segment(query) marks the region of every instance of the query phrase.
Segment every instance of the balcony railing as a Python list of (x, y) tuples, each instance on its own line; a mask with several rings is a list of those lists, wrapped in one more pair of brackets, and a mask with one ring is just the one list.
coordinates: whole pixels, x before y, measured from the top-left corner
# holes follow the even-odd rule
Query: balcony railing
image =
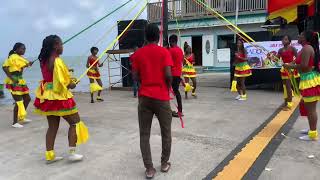
[[(168, 0), (168, 13), (169, 19), (182, 18), (193, 18), (191, 17), (197, 18), (210, 15), (212, 14), (212, 12), (198, 4), (193, 0)], [(200, 0), (207, 4), (212, 8), (222, 14), (230, 15), (234, 15), (236, 8), (236, 0)], [(267, 6), (267, 0), (239, 0), (239, 14), (246, 12), (254, 13), (258, 11), (262, 11), (266, 10)], [(148, 4), (148, 20), (152, 22), (156, 22), (160, 20), (162, 12), (162, 2), (154, 2)]]

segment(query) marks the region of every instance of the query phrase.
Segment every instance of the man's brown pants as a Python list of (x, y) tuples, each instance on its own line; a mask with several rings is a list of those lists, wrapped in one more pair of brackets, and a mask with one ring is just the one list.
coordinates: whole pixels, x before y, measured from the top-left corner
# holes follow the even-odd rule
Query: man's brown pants
[(162, 148), (161, 163), (167, 163), (170, 157), (172, 137), (171, 139), (171, 131), (172, 113), (170, 105), (170, 101), (162, 101), (146, 97), (139, 97), (138, 114), (139, 121), (140, 139), (140, 147), (143, 159), (144, 165), (147, 169), (153, 167), (151, 152), (150, 145), (150, 135), (153, 116), (156, 115), (158, 119), (160, 125), (162, 141)]

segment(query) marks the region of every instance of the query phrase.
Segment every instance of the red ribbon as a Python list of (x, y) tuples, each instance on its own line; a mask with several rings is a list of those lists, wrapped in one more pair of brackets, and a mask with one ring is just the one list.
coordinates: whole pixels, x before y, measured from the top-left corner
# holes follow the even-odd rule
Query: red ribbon
[[(179, 111), (178, 107), (174, 102), (174, 104), (177, 109), (178, 114), (180, 121), (182, 129), (183, 127), (184, 129), (184, 122), (182, 118), (182, 112)], [(175, 98), (175, 94), (173, 91), (171, 87), (170, 89), (171, 95), (172, 93)], [(174, 98), (170, 98), (170, 100), (173, 100)]]

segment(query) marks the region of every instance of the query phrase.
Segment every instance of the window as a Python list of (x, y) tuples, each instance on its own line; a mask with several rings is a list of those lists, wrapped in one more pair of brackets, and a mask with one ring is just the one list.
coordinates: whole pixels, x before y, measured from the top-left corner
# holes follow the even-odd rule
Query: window
[(230, 48), (230, 46), (234, 41), (234, 35), (221, 35), (219, 36), (218, 37), (218, 49)]

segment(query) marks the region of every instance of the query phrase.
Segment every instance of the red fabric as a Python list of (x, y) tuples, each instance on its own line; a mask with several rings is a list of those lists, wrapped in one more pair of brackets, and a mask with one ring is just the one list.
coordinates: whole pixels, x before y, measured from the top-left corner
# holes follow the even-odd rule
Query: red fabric
[[(44, 82), (53, 82), (53, 72), (48, 69), (47, 63), (40, 63), (40, 66)], [(45, 62), (47, 62), (46, 60)]]
[(284, 50), (279, 53), (281, 54), (279, 54), (282, 59), (283, 62), (286, 63), (291, 63), (293, 61), (295, 54), (295, 52), (290, 48), (286, 49), (288, 50)]
[(305, 97), (316, 96), (320, 96), (320, 86), (316, 86), (316, 87), (309, 88), (304, 90), (300, 90), (302, 96)]
[(303, 116), (308, 116), (308, 113), (303, 100), (301, 100), (299, 104), (300, 115)]
[(88, 59), (89, 66), (93, 65), (93, 67), (98, 67), (96, 66), (100, 65), (99, 60), (98, 62), (94, 62), (97, 60), (97, 57), (93, 56), (89, 56)]
[(40, 103), (40, 99), (36, 98), (34, 104), (34, 106), (38, 109), (39, 109), (44, 112), (55, 111), (71, 110), (72, 109), (76, 107), (76, 105), (75, 101), (71, 98), (67, 100), (46, 100), (42, 103)]
[[(236, 53), (236, 62), (242, 63), (241, 62), (246, 62), (246, 60), (240, 59), (240, 58), (246, 58), (246, 55), (244, 53)], [(239, 57), (240, 57), (240, 58)]]
[(309, 5), (308, 12), (308, 16), (310, 17), (315, 15), (315, 0), (314, 0), (310, 6)]
[[(281, 76), (284, 77), (288, 77), (291, 75), (287, 72), (289, 71), (283, 71), (285, 72), (281, 72)], [(296, 70), (293, 71), (293, 76), (298, 76), (298, 71)]]
[(94, 73), (93, 73), (89, 71), (87, 72), (87, 76), (94, 77), (98, 77), (96, 78), (100, 77), (100, 75), (99, 71), (97, 71)]
[(252, 72), (249, 68), (249, 70), (241, 71), (235, 70), (235, 74), (241, 75), (253, 73)]
[(14, 91), (26, 92), (30, 90), (29, 89), (27, 86), (22, 86), (16, 85), (18, 86), (14, 86), (10, 84), (6, 84), (6, 86), (5, 84), (6, 88), (11, 90)]
[(132, 66), (132, 70), (138, 74), (141, 82), (141, 85), (139, 91), (139, 96), (143, 96), (165, 101), (170, 101), (169, 90), (166, 84), (165, 73), (165, 67), (169, 66), (173, 66), (173, 63), (170, 54), (168, 50), (164, 48), (154, 44), (149, 44), (140, 49), (135, 52), (134, 56), (131, 57), (133, 62)]
[(189, 63), (194, 64), (194, 54), (191, 54), (190, 56), (186, 58), (189, 62)]
[[(301, 54), (302, 56), (302, 51), (300, 51), (297, 56), (296, 63), (297, 64), (301, 64), (302, 59)], [(313, 57), (310, 56), (310, 57), (308, 65), (309, 67), (313, 67), (314, 65), (314, 61)]]
[(283, 1), (279, 0), (269, 0), (268, 3), (268, 13), (271, 13), (278, 10), (288, 8), (290, 6), (295, 6), (293, 5), (297, 6), (298, 4), (302, 4), (306, 1), (304, 0), (281, 0)]
[(182, 74), (182, 67), (183, 59), (184, 57), (183, 52), (181, 48), (177, 46), (170, 48), (169, 51), (171, 55), (173, 62), (174, 66), (173, 64), (172, 71), (172, 76), (179, 76), (179, 78)]

